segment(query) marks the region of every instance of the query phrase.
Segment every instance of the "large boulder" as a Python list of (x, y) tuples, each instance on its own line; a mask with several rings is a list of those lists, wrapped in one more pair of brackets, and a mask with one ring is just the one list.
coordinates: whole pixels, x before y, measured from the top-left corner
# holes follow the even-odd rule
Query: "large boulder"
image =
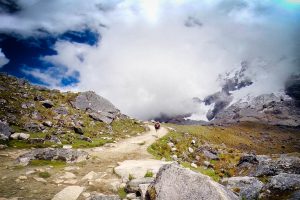
[(237, 177), (225, 178), (222, 180), (222, 184), (226, 186), (229, 189), (239, 194), (239, 196), (243, 199), (257, 199), (261, 190), (262, 189), (264, 184), (256, 178), (254, 177), (250, 177), (244, 176), (246, 177)]
[(295, 156), (291, 156), (286, 154), (282, 154), (277, 158), (273, 159), (266, 157), (261, 157), (258, 164), (255, 168), (254, 172), (250, 175), (257, 176), (272, 176), (276, 175), (280, 173), (289, 173), (300, 174), (300, 158)]
[(46, 148), (42, 149), (35, 149), (18, 157), (17, 160), (18, 163), (23, 165), (27, 165), (31, 160), (56, 160), (63, 161), (68, 162), (66, 163), (79, 162), (88, 159), (88, 153), (83, 151), (76, 150), (70, 149), (47, 148)]
[(197, 200), (201, 199), (210, 200), (237, 200), (238, 198), (235, 194), (218, 183), (213, 181), (211, 178), (205, 175), (198, 173), (192, 171), (184, 168), (174, 163), (175, 164), (164, 165), (159, 171), (155, 180), (153, 184), (148, 187), (148, 192), (147, 196), (152, 200), (165, 200), (169, 199), (178, 200)]
[(102, 121), (109, 124), (113, 121), (120, 112), (113, 104), (106, 99), (98, 95), (94, 92), (90, 91), (86, 92), (84, 92), (80, 93), (72, 103), (73, 107), (86, 111), (90, 112), (90, 117), (98, 121)]
[(272, 191), (273, 190), (277, 191), (296, 190), (300, 189), (300, 174), (293, 174), (281, 173), (277, 175), (272, 177), (271, 178), (269, 182), (265, 187), (266, 188)]
[(9, 138), (11, 134), (10, 128), (8, 124), (4, 122), (0, 121), (0, 142), (1, 140), (4, 141), (9, 140)]

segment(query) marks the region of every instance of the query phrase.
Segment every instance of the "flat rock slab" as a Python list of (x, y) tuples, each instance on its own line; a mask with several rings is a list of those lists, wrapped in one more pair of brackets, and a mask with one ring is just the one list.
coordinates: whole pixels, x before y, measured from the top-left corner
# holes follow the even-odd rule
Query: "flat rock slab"
[(115, 173), (121, 177), (123, 179), (128, 179), (130, 174), (132, 176), (134, 177), (132, 178), (140, 178), (144, 177), (147, 172), (147, 171), (151, 171), (154, 174), (156, 174), (163, 165), (169, 164), (172, 162), (159, 161), (161, 160), (146, 159), (148, 160), (126, 160), (118, 164), (120, 165), (114, 168)]
[(68, 186), (58, 193), (51, 199), (54, 200), (76, 200), (83, 191), (84, 189), (84, 187), (76, 186)]

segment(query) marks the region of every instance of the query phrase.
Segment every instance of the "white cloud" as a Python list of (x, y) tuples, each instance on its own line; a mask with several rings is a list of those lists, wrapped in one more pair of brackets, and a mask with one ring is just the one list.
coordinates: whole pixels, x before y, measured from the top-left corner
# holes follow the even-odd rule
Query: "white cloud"
[[(22, 1), (28, 10), (16, 16), (7, 16), (6, 23), (0, 23), (0, 29), (8, 29), (18, 31), (24, 34), (36, 34), (34, 27), (42, 25), (45, 29), (54, 33), (62, 32), (71, 29), (78, 29), (83, 26), (88, 26), (99, 32), (102, 37), (97, 46), (60, 41), (54, 46), (59, 55), (49, 56), (42, 58), (58, 66), (68, 67), (67, 73), (71, 73), (75, 70), (80, 71), (80, 81), (76, 89), (81, 90), (94, 90), (99, 94), (109, 99), (125, 113), (140, 118), (147, 118), (156, 116), (161, 112), (169, 114), (180, 114), (188, 112), (202, 113), (206, 108), (197, 107), (191, 100), (194, 96), (202, 98), (218, 90), (220, 85), (216, 80), (218, 75), (239, 66), (241, 61), (248, 60), (251, 65), (250, 75), (257, 82), (246, 90), (250, 92), (261, 93), (282, 89), (285, 78), (291, 73), (297, 71), (297, 67), (295, 51), (298, 25), (294, 19), (298, 17), (295, 10), (286, 10), (270, 0), (224, 1), (220, 0), (212, 1), (206, 0), (201, 2), (196, 0), (184, 1), (145, 1), (129, 0), (109, 5), (114, 8), (104, 12), (99, 10), (95, 5), (97, 1), (87, 3), (82, 1), (30, 1), (39, 2), (31, 6), (25, 5), (26, 1)], [(197, 25), (190, 27), (183, 26), (189, 17), (197, 19)], [(18, 26), (9, 26), (13, 21), (18, 22), (25, 22)], [(39, 72), (35, 72), (36, 76), (46, 80)], [(101, 29), (99, 23), (109, 26)], [(82, 62), (78, 57), (84, 58)]]
[(8, 60), (3, 53), (1, 47), (0, 49), (0, 68), (1, 68), (9, 62), (9, 58)]

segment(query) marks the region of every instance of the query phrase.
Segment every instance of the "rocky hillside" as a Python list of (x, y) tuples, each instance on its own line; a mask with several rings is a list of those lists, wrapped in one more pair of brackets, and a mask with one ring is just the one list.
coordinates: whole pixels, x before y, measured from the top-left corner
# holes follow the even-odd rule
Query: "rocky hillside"
[[(294, 200), (299, 199), (300, 179), (300, 140), (299, 129), (288, 127), (281, 127), (249, 122), (243, 122), (239, 124), (233, 124), (225, 126), (193, 126), (168, 124), (170, 132), (152, 145), (148, 149), (156, 158), (168, 161), (175, 161), (179, 163), (183, 166), (192, 170), (209, 176), (214, 180), (223, 185), (237, 195), (239, 199), (286, 200)], [(182, 188), (189, 182), (193, 187), (194, 185), (187, 180), (175, 181), (180, 175), (177, 171), (173, 173), (174, 177), (169, 177), (164, 181), (167, 185), (156, 187), (159, 196), (164, 189), (167, 194), (167, 187), (172, 188), (171, 183), (166, 180), (173, 180), (173, 183), (177, 185), (185, 183), (179, 187)], [(203, 192), (207, 190), (199, 182), (196, 186), (201, 188)], [(160, 177), (158, 181), (165, 178)]]
[(72, 145), (74, 148), (79, 147), (87, 147), (100, 146), (106, 143), (111, 143), (121, 138), (128, 137), (144, 131), (144, 127), (141, 123), (122, 114), (111, 102), (91, 91), (87, 92), (77, 93), (67, 92), (63, 93), (57, 90), (51, 90), (47, 88), (30, 84), (25, 80), (2, 74), (0, 74), (0, 141), (3, 145), (2, 148), (6, 146), (19, 148), (36, 147), (49, 147), (47, 146), (58, 147), (64, 145)]

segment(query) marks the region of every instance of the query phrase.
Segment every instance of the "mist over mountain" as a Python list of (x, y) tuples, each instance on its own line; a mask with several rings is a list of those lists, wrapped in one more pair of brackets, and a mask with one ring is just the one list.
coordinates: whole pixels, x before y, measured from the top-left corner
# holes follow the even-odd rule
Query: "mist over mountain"
[[(207, 112), (216, 113), (218, 107), (223, 108), (249, 94), (256, 96), (284, 90), (289, 77), (299, 71), (299, 4), (286, 1), (255, 0), (229, 1), (222, 0), (208, 1), (187, 0), (183, 1), (113, 1), (93, 0), (88, 2), (78, 1), (58, 1), (20, 0), (13, 3), (1, 3), (0, 31), (2, 35), (1, 45), (5, 43), (7, 36), (14, 37), (16, 41), (23, 41), (26, 45), (39, 49), (43, 40), (47, 40), (46, 46), (50, 50), (31, 56), (37, 59), (33, 62), (17, 62), (13, 55), (9, 55), (8, 45), (0, 46), (3, 53), (0, 57), (1, 71), (30, 79), (36, 83), (64, 90), (82, 91), (93, 90), (111, 101), (126, 114), (142, 119), (151, 119), (162, 115), (171, 116), (191, 114), (193, 119), (207, 120)], [(213, 94), (220, 95), (231, 99), (226, 102), (220, 102), (213, 105), (208, 103), (206, 97)], [(193, 100), (194, 96), (207, 103), (201, 105)], [(21, 51), (19, 47), (16, 51)]]

